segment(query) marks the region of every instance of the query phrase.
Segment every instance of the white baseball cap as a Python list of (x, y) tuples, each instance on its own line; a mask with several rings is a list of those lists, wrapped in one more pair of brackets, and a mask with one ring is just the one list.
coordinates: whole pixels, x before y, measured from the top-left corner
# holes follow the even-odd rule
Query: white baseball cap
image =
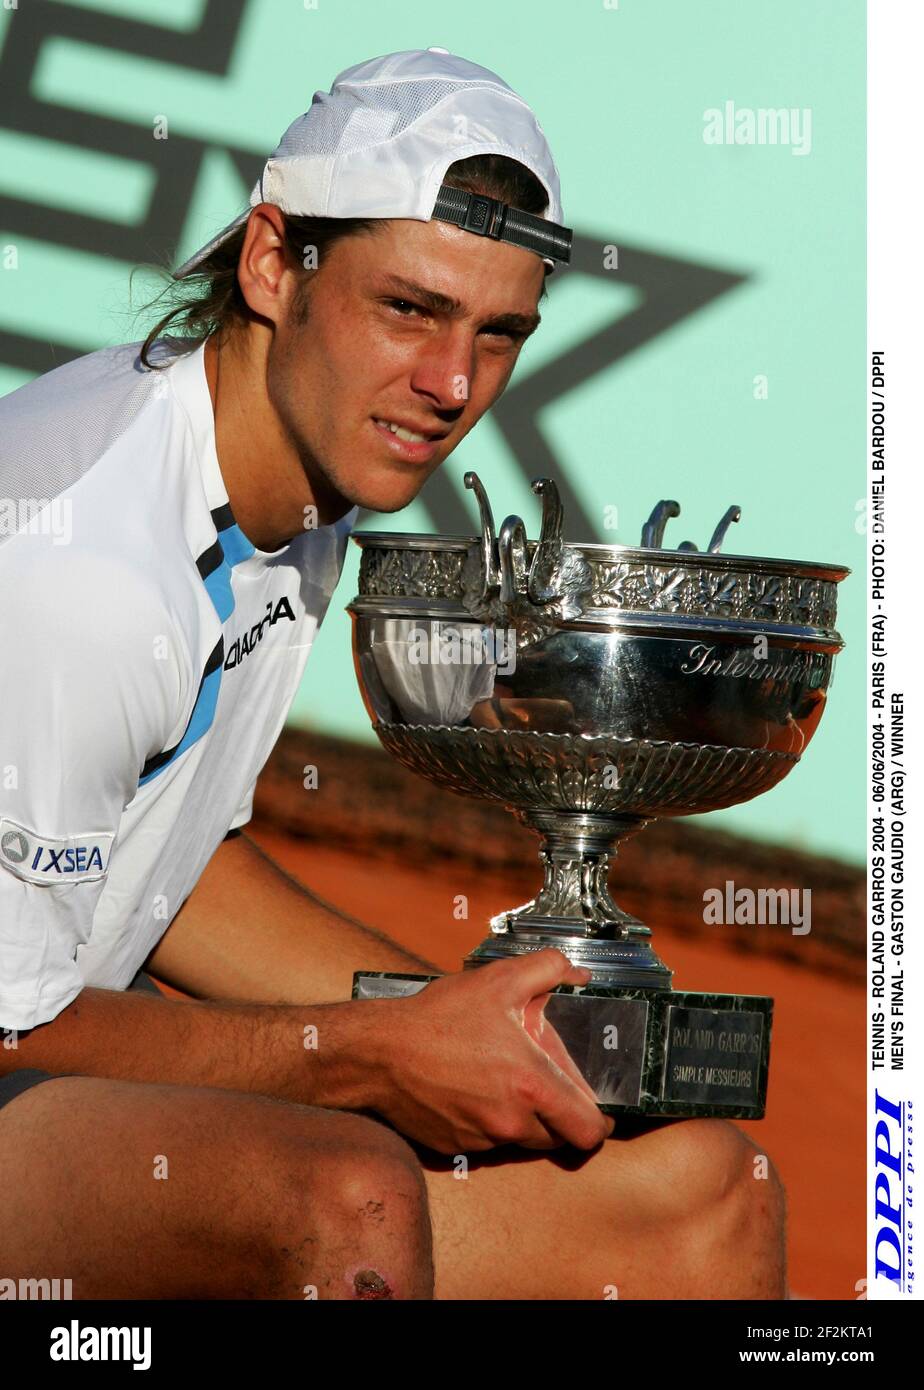
[[(251, 208), (267, 201), (290, 215), (335, 218), (403, 218), (428, 221), (437, 216), (475, 233), (533, 249), (551, 267), (570, 258), (572, 232), (563, 226), (558, 173), (541, 127), (528, 105), (495, 73), (439, 48), (398, 52), (364, 62), (340, 72), (329, 93), (316, 91), (310, 109), (290, 124), (250, 194), (250, 206), (172, 273), (175, 280), (186, 276), (249, 218)], [(481, 195), (474, 195), (442, 185), (447, 168), (456, 161), (483, 154), (504, 155), (526, 166), (545, 188), (549, 203), (543, 215), (530, 214)]]

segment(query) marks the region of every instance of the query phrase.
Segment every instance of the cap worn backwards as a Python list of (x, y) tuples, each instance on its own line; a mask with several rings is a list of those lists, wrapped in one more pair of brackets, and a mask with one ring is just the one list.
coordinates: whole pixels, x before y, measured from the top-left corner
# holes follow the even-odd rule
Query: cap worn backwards
[[(551, 267), (570, 259), (572, 232), (563, 226), (558, 173), (542, 129), (527, 104), (495, 73), (439, 48), (404, 51), (365, 61), (338, 74), (329, 92), (316, 92), (310, 108), (289, 126), (250, 194), (250, 206), (173, 273), (175, 280), (190, 274), (248, 218), (252, 207), (267, 201), (290, 215), (335, 218), (403, 218), (428, 221), (436, 216), (478, 235), (501, 239), (535, 252)], [(534, 174), (546, 191), (549, 205), (540, 217), (482, 195), (451, 188), (442, 182), (449, 164), (480, 154), (498, 154), (520, 162)]]

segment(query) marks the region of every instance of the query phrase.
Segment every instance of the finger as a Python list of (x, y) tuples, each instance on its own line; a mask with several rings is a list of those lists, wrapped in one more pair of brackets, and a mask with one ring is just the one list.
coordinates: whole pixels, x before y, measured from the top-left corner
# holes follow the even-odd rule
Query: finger
[(565, 1141), (561, 1136), (551, 1131), (535, 1114), (529, 1122), (524, 1131), (524, 1135), (517, 1142), (518, 1147), (539, 1151), (549, 1150), (562, 1147)]
[(529, 1002), (524, 1013), (524, 1025), (530, 1037), (543, 1050), (556, 1066), (578, 1086), (590, 1099), (595, 1100), (595, 1094), (568, 1050), (561, 1037), (545, 1015), (545, 1008), (551, 996), (540, 997)]
[(587, 1096), (583, 1090), (565, 1075), (550, 1060), (551, 1082), (549, 1093), (537, 1107), (537, 1116), (546, 1128), (561, 1135), (565, 1141), (580, 1149), (590, 1149), (595, 1147), (613, 1131), (613, 1119), (600, 1111), (595, 1101)]
[(562, 983), (569, 984), (578, 984), (582, 985), (587, 983), (591, 980), (593, 971), (588, 967), (573, 965), (570, 971)]
[[(537, 1115), (533, 1113), (523, 1115), (518, 1124), (520, 1132), (516, 1138), (498, 1138), (498, 1132), (509, 1131), (510, 1125), (502, 1124), (499, 1118), (496, 1127), (489, 1120), (482, 1123), (479, 1143), (468, 1143), (467, 1148), (473, 1151), (487, 1147), (494, 1148), (509, 1146), (522, 1147), (539, 1150), (561, 1147), (565, 1141), (557, 1134), (549, 1130)], [(464, 1152), (465, 1148), (457, 1148), (452, 1152)]]
[(567, 977), (575, 968), (565, 954), (555, 947), (548, 947), (500, 964), (508, 966), (508, 974), (517, 998), (524, 1003), (535, 995), (549, 991), (559, 984), (565, 982)]

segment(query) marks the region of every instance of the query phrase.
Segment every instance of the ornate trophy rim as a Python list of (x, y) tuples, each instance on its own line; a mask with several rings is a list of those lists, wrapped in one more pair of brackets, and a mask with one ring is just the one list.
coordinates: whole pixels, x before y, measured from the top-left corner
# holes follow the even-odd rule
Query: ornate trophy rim
[[(835, 629), (797, 625), (764, 618), (722, 618), (695, 613), (648, 611), (602, 607), (573, 620), (562, 619), (555, 625), (559, 631), (601, 631), (621, 634), (686, 639), (699, 635), (738, 639), (765, 635), (790, 649), (836, 655), (845, 647), (845, 641)], [(360, 595), (345, 607), (345, 611), (358, 616), (389, 618), (415, 618), (450, 624), (476, 622), (470, 612), (449, 602), (416, 596), (392, 595)]]
[[(592, 562), (631, 562), (662, 567), (669, 564), (703, 567), (720, 571), (740, 570), (746, 572), (757, 571), (841, 582), (853, 572), (849, 567), (832, 563), (775, 557), (651, 547), (631, 546), (593, 542), (569, 542), (570, 549), (584, 555)], [(482, 544), (478, 536), (453, 536), (436, 533), (409, 533), (378, 530), (352, 531), (350, 539), (363, 550), (370, 548), (468, 553), (472, 547)], [(531, 553), (539, 542), (528, 540), (527, 547)]]
[[(580, 579), (546, 604), (500, 600), (484, 587), (484, 542), (471, 538), (365, 531), (352, 536), (362, 551), (357, 592), (347, 611), (385, 617), (408, 616), (466, 622), (490, 619), (518, 629), (520, 642), (529, 642), (554, 630), (604, 629), (686, 637), (696, 632), (739, 637), (766, 635), (771, 641), (797, 643), (836, 654), (845, 644), (836, 627), (838, 583), (851, 572), (846, 566), (661, 548), (569, 544), (560, 551)], [(537, 564), (542, 542), (525, 541), (520, 553), (521, 587)]]

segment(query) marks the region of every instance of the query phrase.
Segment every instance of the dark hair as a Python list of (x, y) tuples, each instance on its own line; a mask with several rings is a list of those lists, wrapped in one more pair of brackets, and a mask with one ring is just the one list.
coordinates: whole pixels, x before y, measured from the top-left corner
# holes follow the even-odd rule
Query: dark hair
[[(239, 286), (237, 271), (247, 227), (246, 221), (182, 281), (174, 281), (167, 270), (168, 279), (163, 291), (140, 312), (149, 312), (166, 299), (174, 303), (149, 332), (140, 351), (141, 362), (150, 369), (167, 367), (174, 356), (191, 352), (216, 331), (223, 338), (239, 324), (246, 322), (251, 313)], [(525, 166), (505, 156), (488, 154), (457, 161), (448, 167), (443, 182), (464, 191), (480, 193), (539, 216), (549, 204), (544, 186)], [(305, 284), (321, 265), (327, 252), (343, 237), (373, 233), (381, 224), (382, 219), (339, 219), (283, 215), (286, 249), (294, 265), (306, 268)], [(180, 335), (169, 335), (172, 356), (152, 361), (149, 354), (155, 342), (171, 324), (181, 328)], [(310, 247), (316, 250), (316, 263), (306, 267), (306, 251)]]

